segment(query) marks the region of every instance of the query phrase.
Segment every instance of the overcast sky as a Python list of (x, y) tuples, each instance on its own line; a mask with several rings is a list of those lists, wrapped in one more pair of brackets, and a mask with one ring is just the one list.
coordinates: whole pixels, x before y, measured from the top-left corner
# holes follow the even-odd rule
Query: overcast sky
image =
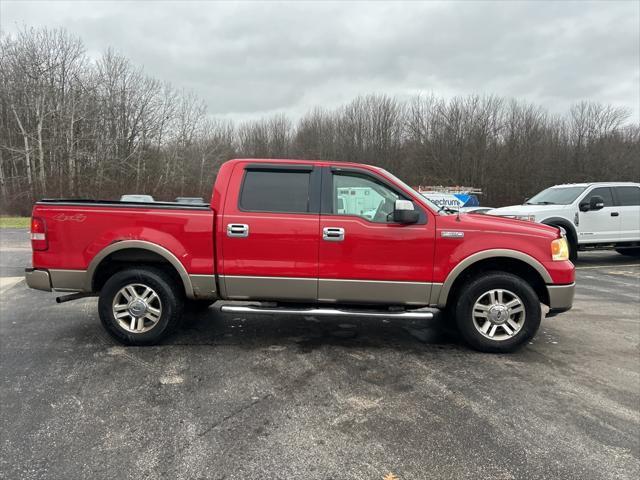
[(194, 91), (206, 101), (210, 114), (242, 120), (281, 111), (296, 117), (314, 105), (334, 107), (364, 93), (385, 93), (402, 97), (422, 92), (448, 97), (473, 93), (504, 95), (542, 104), (554, 112), (563, 112), (572, 102), (587, 99), (629, 108), (637, 122), (640, 114), (640, 4), (637, 0), (592, 2), (504, 2), (465, 1), (453, 2), (282, 2), (146, 1), (23, 1), (0, 0), (0, 27), (9, 34), (22, 26), (64, 27), (82, 38), (91, 56), (97, 56), (110, 45), (157, 78)]

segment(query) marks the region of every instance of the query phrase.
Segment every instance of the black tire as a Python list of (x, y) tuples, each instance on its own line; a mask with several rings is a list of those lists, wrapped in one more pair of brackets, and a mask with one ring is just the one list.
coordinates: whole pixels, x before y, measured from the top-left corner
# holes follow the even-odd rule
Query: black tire
[(569, 250), (569, 260), (574, 263), (577, 261), (578, 257), (578, 247), (577, 242), (576, 242), (569, 237), (567, 237), (568, 246)]
[(636, 258), (640, 257), (640, 247), (634, 247), (630, 248), (623, 248), (615, 249), (617, 253), (621, 254), (625, 256), (636, 257)]
[[(110, 335), (120, 342), (127, 345), (152, 345), (158, 343), (175, 329), (181, 320), (184, 304), (183, 293), (172, 277), (161, 269), (150, 267), (140, 267), (119, 271), (107, 280), (100, 292), (98, 307), (100, 319), (104, 327)], [(132, 284), (141, 285), (152, 289), (157, 295), (161, 306), (159, 318), (148, 331), (137, 333), (126, 330), (115, 317), (112, 304), (122, 288)]]
[(215, 303), (215, 300), (202, 300), (186, 299), (184, 308), (185, 312), (196, 313), (202, 312), (206, 311), (209, 307)]
[[(469, 279), (458, 291), (454, 309), (456, 322), (459, 332), (465, 342), (475, 349), (484, 352), (501, 353), (512, 352), (529, 340), (536, 334), (541, 322), (541, 311), (540, 300), (531, 286), (523, 279), (513, 274), (497, 271), (492, 271)], [(488, 292), (495, 289), (502, 289), (513, 293), (519, 297), (524, 308), (524, 322), (517, 333), (511, 337), (503, 340), (494, 340), (486, 337), (475, 326), (473, 316), (473, 309), (475, 302)]]
[(568, 244), (569, 254), (569, 260), (574, 263), (578, 260), (578, 246), (577, 239), (572, 231), (568, 231), (565, 227), (559, 227), (565, 232), (566, 238)]

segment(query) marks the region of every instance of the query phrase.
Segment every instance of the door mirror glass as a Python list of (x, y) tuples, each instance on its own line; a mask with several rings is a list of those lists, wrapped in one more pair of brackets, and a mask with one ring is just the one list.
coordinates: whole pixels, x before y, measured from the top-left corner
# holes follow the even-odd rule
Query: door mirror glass
[(595, 195), (590, 198), (589, 205), (589, 210), (593, 210), (594, 211), (602, 209), (605, 205), (604, 203), (604, 199), (602, 197)]
[(419, 219), (419, 213), (414, 208), (413, 202), (406, 200), (401, 200), (399, 199), (395, 201), (393, 215), (393, 221), (396, 223), (409, 224), (416, 223)]

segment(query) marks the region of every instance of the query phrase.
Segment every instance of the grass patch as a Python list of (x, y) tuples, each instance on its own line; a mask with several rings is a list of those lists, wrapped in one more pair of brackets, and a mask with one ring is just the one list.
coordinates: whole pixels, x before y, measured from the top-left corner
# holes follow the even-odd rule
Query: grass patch
[(0, 216), (0, 228), (30, 228), (30, 217), (16, 217)]

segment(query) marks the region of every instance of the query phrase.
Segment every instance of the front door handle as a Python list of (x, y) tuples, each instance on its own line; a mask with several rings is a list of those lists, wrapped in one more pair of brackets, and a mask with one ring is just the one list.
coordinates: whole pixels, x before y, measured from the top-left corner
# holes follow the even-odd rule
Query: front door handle
[(227, 237), (236, 237), (240, 238), (244, 237), (248, 237), (249, 233), (249, 226), (246, 224), (227, 224)]
[(619, 216), (619, 212), (611, 212), (611, 216), (614, 217), (615, 217)]
[(345, 236), (344, 228), (336, 227), (324, 227), (323, 230), (323, 240), (330, 241), (343, 241)]

